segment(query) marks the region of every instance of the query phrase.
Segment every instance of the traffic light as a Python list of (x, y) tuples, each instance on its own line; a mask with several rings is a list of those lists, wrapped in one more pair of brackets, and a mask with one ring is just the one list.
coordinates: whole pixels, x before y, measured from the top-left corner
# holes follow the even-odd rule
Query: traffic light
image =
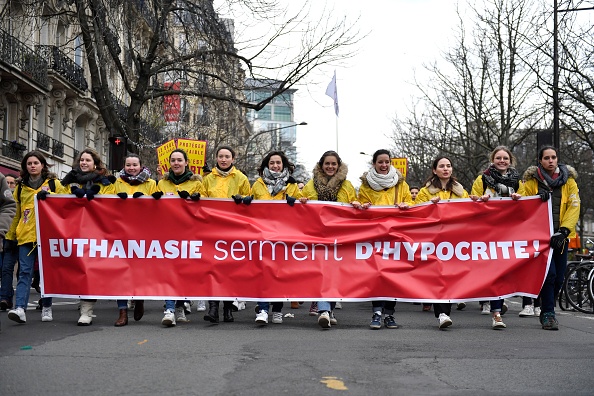
[(127, 138), (119, 136), (109, 136), (110, 148), (110, 163), (109, 165), (111, 170), (121, 170), (124, 166), (125, 159), (127, 154)]

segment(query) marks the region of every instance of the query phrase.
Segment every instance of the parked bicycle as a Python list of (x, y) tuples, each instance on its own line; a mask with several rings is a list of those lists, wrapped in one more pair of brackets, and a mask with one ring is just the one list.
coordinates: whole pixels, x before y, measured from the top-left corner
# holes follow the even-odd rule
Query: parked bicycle
[(572, 309), (585, 313), (594, 313), (594, 293), (593, 289), (594, 267), (593, 255), (588, 255), (576, 254), (576, 258), (581, 260), (568, 262), (563, 286), (558, 298), (560, 306), (562, 310), (568, 310)]

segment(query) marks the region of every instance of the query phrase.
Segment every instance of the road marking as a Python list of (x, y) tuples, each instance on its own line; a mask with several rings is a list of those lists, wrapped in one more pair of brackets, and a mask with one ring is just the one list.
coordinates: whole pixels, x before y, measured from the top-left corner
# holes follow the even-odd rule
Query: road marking
[(331, 389), (338, 390), (348, 390), (348, 389), (344, 384), (344, 382), (336, 377), (323, 377), (323, 379), (319, 382), (326, 384), (327, 387)]
[(148, 340), (144, 339), (146, 340), (144, 340), (140, 342), (138, 342), (138, 345), (141, 345), (148, 342)]

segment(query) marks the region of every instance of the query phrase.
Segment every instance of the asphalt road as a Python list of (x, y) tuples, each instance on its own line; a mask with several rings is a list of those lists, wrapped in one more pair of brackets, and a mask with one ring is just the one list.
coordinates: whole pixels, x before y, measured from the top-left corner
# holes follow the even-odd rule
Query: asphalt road
[[(1, 313), (2, 330), (0, 334), (0, 395), (151, 395), (166, 394), (189, 395), (336, 395), (341, 394), (364, 395), (466, 395), (485, 394), (502, 395), (551, 394), (592, 395), (594, 391), (592, 368), (594, 353), (594, 315), (571, 313), (559, 313), (560, 331), (543, 331), (536, 318), (519, 318), (520, 298), (508, 300), (510, 309), (504, 318), (508, 328), (492, 331), (490, 317), (481, 315), (477, 303), (473, 302), (463, 311), (453, 311), (453, 327), (440, 331), (432, 312), (422, 312), (420, 305), (397, 303), (396, 319), (402, 328), (374, 330), (368, 328), (371, 312), (371, 303), (343, 303), (344, 309), (335, 311), (340, 324), (326, 331), (317, 326), (316, 318), (308, 316), (308, 302), (296, 310), (285, 307), (284, 312), (294, 314), (295, 318), (285, 318), (283, 324), (254, 325), (254, 303), (248, 303), (248, 309), (235, 313), (236, 322), (213, 325), (203, 320), (202, 313), (193, 312), (189, 317), (190, 321), (169, 329), (161, 326), (162, 302), (147, 302), (144, 319), (121, 328), (113, 327), (117, 312), (115, 301), (100, 301), (95, 310), (97, 316), (90, 327), (76, 327), (78, 316), (76, 301), (54, 306), (54, 321), (43, 323), (39, 311), (28, 310), (28, 324), (20, 325), (7, 319), (6, 312)], [(32, 300), (39, 298), (32, 292)]]

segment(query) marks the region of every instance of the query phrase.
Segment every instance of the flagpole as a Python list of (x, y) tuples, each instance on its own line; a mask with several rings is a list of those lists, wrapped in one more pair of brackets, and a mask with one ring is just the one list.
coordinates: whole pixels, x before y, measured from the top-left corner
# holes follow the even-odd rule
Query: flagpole
[(339, 150), (338, 144), (339, 140), (338, 125), (338, 116), (335, 117), (336, 133), (336, 152), (340, 151)]

